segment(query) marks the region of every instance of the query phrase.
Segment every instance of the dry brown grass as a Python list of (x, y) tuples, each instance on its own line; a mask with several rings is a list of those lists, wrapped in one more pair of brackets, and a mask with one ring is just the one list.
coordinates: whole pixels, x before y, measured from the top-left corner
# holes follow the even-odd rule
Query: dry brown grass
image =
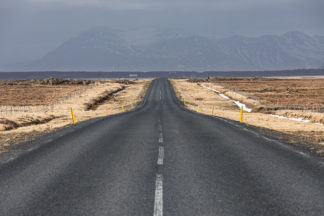
[(40, 117), (36, 118), (29, 116), (23, 116), (19, 118), (15, 121), (4, 118), (0, 118), (0, 131), (7, 131), (19, 128), (20, 127), (24, 127), (34, 125), (45, 124), (58, 117), (51, 115), (47, 117)]
[(126, 89), (126, 87), (124, 86), (121, 87), (115, 90), (111, 91), (105, 91), (101, 96), (100, 94), (97, 98), (93, 98), (92, 101), (89, 102), (84, 105), (86, 105), (86, 109), (87, 111), (91, 110), (95, 110), (101, 105), (106, 103), (110, 100), (113, 99), (116, 94), (121, 92), (122, 91)]
[[(121, 105), (127, 110), (134, 108), (134, 101), (140, 102), (151, 81), (147, 79), (145, 80), (120, 80), (96, 81), (94, 86), (79, 94), (76, 94), (52, 106), (46, 106), (48, 109), (43, 110), (37, 109), (33, 105), (25, 106), (28, 104), (37, 104), (41, 103), (47, 105), (53, 101), (62, 98), (69, 94), (75, 89), (85, 88), (89, 84), (94, 84), (93, 82), (83, 85), (76, 81), (74, 84), (64, 83), (54, 85), (49, 83), (45, 84), (32, 83), (24, 86), (25, 91), (30, 95), (24, 103), (20, 103), (28, 108), (29, 112), (17, 111), (11, 112), (4, 109), (0, 112), (0, 152), (7, 151), (10, 146), (21, 141), (25, 141), (48, 130), (49, 131), (72, 124), (70, 109), (73, 108), (74, 110), (76, 121), (79, 122), (96, 117), (105, 116), (108, 108), (110, 116), (111, 115), (121, 112)], [(6, 100), (18, 101), (21, 96), (19, 93), (5, 95)], [(103, 96), (117, 91), (119, 92), (108, 99)], [(40, 91), (44, 92), (41, 100), (36, 98)], [(10, 87), (17, 89), (19, 85), (9, 85)], [(0, 103), (1, 108), (6, 108), (5, 103)], [(90, 103), (95, 109), (88, 109)]]
[(302, 79), (298, 78), (294, 79), (277, 79), (255, 78), (221, 79), (223, 78), (212, 78), (211, 81), (221, 85), (231, 90), (240, 92), (246, 95), (256, 99), (268, 107), (275, 108), (275, 109), (286, 108), (288, 107), (292, 109), (309, 109), (313, 110), (318, 109), (324, 110), (324, 79), (308, 78), (310, 79)]
[[(63, 84), (53, 84), (53, 80), (49, 79), (42, 82), (38, 81), (20, 81), (0, 82), (0, 106), (27, 106), (46, 105), (50, 103), (74, 92), (83, 88), (88, 85), (81, 82), (76, 82), (74, 85), (73, 82), (67, 82)], [(48, 83), (45, 82), (48, 81)]]
[[(324, 113), (313, 112), (310, 110), (276, 110), (265, 112), (260, 108), (264, 105), (258, 99), (253, 97), (255, 95), (253, 90), (259, 93), (262, 89), (269, 89), (272, 81), (280, 90), (271, 89), (271, 95), (270, 92), (263, 93), (263, 98), (267, 99), (267, 102), (271, 101), (271, 97), (277, 93), (286, 95), (291, 94), (289, 91), (284, 91), (284, 87), (287, 80), (263, 79), (258, 78), (257, 80), (237, 79), (223, 79), (211, 82), (207, 79), (190, 81), (183, 79), (175, 79), (171, 80), (177, 92), (179, 92), (181, 99), (185, 100), (188, 109), (191, 103), (190, 109), (196, 111), (199, 104), (199, 112), (211, 115), (211, 114), (236, 121), (239, 121), (240, 112), (238, 107), (232, 102), (221, 97), (216, 93), (201, 86), (203, 85), (219, 91), (230, 98), (241, 102), (248, 105), (249, 108), (254, 108), (251, 113), (244, 112), (244, 123), (261, 128), (269, 129), (275, 131), (286, 134), (300, 137), (304, 140), (310, 141), (318, 146), (323, 146), (315, 150), (324, 156), (324, 145), (319, 143), (324, 143), (324, 126), (315, 124), (316, 123), (324, 123)], [(323, 80), (319, 81), (313, 80), (306, 81), (296, 80), (292, 80), (289, 84), (294, 84), (301, 89), (322, 89)], [(309, 123), (294, 121), (287, 119), (279, 119), (269, 114), (281, 115), (290, 118), (300, 118), (311, 121)], [(311, 94), (307, 96), (303, 96), (303, 100), (307, 100), (308, 97), (311, 102), (305, 102), (310, 104), (314, 101), (320, 104), (323, 98), (319, 98), (313, 101)], [(251, 82), (256, 82), (256, 85), (252, 85)], [(229, 89), (235, 87), (236, 91)], [(244, 86), (247, 90), (243, 92)]]

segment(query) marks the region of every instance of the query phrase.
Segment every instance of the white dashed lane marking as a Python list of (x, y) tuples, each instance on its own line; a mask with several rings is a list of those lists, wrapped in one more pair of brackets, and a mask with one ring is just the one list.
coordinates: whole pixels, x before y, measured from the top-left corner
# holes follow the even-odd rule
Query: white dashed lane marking
[(153, 216), (163, 216), (163, 176), (161, 174), (157, 174), (156, 176), (156, 180), (155, 197), (154, 208), (154, 212)]
[(159, 148), (158, 158), (157, 163), (159, 165), (163, 165), (164, 155), (164, 148), (165, 147), (161, 146)]
[(159, 143), (163, 143), (163, 133), (160, 133), (159, 142)]
[[(153, 216), (163, 216), (163, 175), (161, 174), (157, 174), (156, 177), (155, 195), (154, 202), (154, 211)], [(159, 147), (157, 163), (160, 167), (161, 166), (163, 165), (164, 157), (164, 147), (160, 145)], [(163, 135), (161, 121), (159, 118), (159, 141), (158, 139), (159, 144), (163, 143)], [(160, 91), (160, 101), (162, 97)]]

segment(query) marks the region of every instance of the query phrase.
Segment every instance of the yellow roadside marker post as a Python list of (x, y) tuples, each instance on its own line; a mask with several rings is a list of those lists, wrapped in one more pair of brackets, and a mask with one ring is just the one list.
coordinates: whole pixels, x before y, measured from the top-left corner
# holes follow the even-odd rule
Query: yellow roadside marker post
[(186, 106), (186, 104), (185, 100), (183, 100), (184, 106)]
[(136, 106), (137, 103), (136, 98), (134, 103)]
[(75, 124), (75, 118), (73, 108), (71, 108), (71, 113), (72, 119), (72, 123)]
[(189, 102), (189, 111), (190, 109), (191, 104)]
[(107, 111), (107, 117), (109, 114), (109, 110), (107, 106), (106, 113)]
[(122, 104), (122, 112), (124, 112), (124, 106)]
[(198, 104), (197, 111), (198, 113), (199, 111), (199, 106)]
[(240, 123), (244, 122), (243, 121), (243, 108), (241, 108), (240, 111)]
[(211, 115), (214, 115), (214, 105), (212, 109)]

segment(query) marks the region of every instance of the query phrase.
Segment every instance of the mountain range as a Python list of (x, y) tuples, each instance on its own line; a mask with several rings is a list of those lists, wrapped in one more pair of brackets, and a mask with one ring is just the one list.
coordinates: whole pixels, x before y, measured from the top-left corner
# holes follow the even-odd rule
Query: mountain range
[(208, 36), (178, 34), (174, 33), (162, 34), (164, 33), (143, 33), (142, 35), (137, 32), (120, 32), (102, 28), (96, 28), (82, 33), (77, 36), (70, 39), (38, 60), (24, 66), (24, 69), (33, 70), (82, 70), (121, 71), (126, 70), (137, 71), (160, 70), (194, 70), (198, 71), (215, 70), (279, 70), (303, 68), (323, 68), (324, 64), (324, 36), (310, 36), (304, 33), (296, 31), (288, 32), (282, 35), (264, 35), (257, 37), (248, 37), (240, 35), (234, 35), (229, 37), (218, 39)]

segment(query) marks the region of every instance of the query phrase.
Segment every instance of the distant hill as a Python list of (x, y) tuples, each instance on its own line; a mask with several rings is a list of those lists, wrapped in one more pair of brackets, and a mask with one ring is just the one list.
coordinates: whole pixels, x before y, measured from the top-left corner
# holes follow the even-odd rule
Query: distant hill
[(255, 68), (260, 69), (278, 69), (301, 68), (319, 67), (323, 64), (324, 56), (324, 45), (321, 41), (299, 32), (289, 32), (281, 36), (267, 35), (255, 38), (251, 38), (240, 36), (236, 36), (218, 41), (218, 45), (229, 55), (234, 56), (247, 62)]
[(301, 32), (292, 31), (279, 36), (273, 35), (265, 35), (258, 37), (247, 37), (238, 35), (218, 40), (202, 36), (180, 35), (172, 35), (156, 37), (154, 40), (148, 39), (147, 43), (143, 42), (137, 44), (126, 39), (124, 35), (131, 39), (132, 35), (123, 34), (105, 29), (97, 28), (80, 34), (76, 37), (70, 39), (40, 59), (26, 66), (27, 69), (36, 70), (103, 70), (107, 71), (116, 70), (145, 70), (196, 70), (200, 71), (207, 70), (280, 70), (302, 68), (319, 68), (323, 67), (324, 61), (324, 36), (316, 36), (312, 37)]

